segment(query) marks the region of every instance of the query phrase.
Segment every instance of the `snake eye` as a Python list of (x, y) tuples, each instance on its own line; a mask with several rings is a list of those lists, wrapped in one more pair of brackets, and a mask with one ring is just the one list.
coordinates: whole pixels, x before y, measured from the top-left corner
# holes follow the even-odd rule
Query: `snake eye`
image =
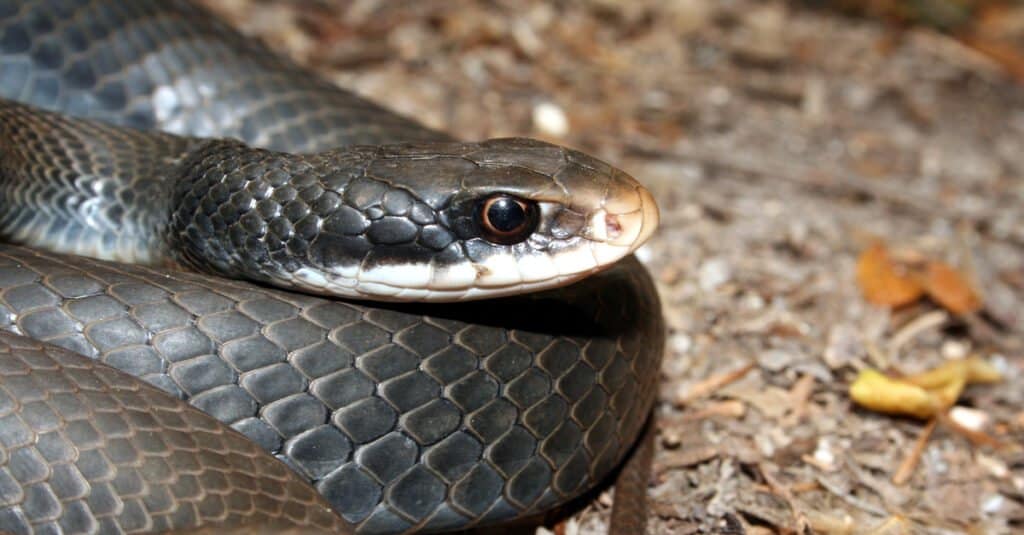
[(477, 218), (482, 228), (485, 239), (494, 243), (509, 245), (524, 241), (536, 228), (539, 220), (537, 206), (535, 202), (523, 200), (506, 194), (500, 194), (487, 198), (481, 203)]

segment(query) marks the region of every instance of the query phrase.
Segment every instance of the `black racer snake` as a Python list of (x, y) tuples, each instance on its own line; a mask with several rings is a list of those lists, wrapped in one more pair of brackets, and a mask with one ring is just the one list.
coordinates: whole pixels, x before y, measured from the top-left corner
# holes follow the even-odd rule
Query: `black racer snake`
[(664, 338), (660, 307), (651, 278), (630, 253), (650, 235), (658, 219), (651, 195), (626, 174), (584, 154), (536, 141), (511, 139), (462, 144), (332, 86), (184, 1), (0, 0), (0, 240), (0, 324), (0, 530), (16, 533), (108, 533), (231, 528), (366, 533), (452, 530), (535, 514), (567, 501), (600, 482), (631, 448), (653, 403)]

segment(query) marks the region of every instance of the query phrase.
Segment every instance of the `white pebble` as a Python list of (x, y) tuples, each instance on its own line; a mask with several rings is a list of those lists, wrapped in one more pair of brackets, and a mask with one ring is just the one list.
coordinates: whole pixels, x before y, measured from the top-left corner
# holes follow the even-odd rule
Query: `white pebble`
[(1000, 494), (993, 494), (984, 499), (981, 505), (984, 513), (989, 514), (993, 514), (999, 512), (1005, 502), (1005, 498)]
[(669, 336), (669, 345), (673, 352), (680, 355), (688, 353), (692, 346), (692, 339), (688, 334), (682, 333), (679, 333)]
[(991, 456), (986, 455), (982, 453), (976, 453), (976, 462), (996, 478), (1004, 478), (1010, 475), (1010, 471), (1006, 464), (1001, 460)]
[(941, 352), (944, 358), (949, 360), (954, 359), (962, 359), (966, 357), (970, 349), (969, 343), (963, 341), (953, 340), (946, 340), (941, 347)]
[(989, 415), (986, 413), (977, 409), (960, 406), (955, 406), (950, 411), (949, 415), (951, 419), (959, 425), (967, 429), (974, 431), (980, 431), (984, 429), (989, 421)]
[(713, 291), (731, 279), (731, 270), (729, 264), (723, 259), (717, 258), (707, 260), (700, 266), (699, 273), (699, 284), (701, 289), (706, 292)]
[(819, 439), (814, 452), (813, 457), (820, 466), (827, 471), (833, 471), (836, 467), (836, 459), (830, 442), (828, 438), (823, 437)]
[(543, 102), (534, 106), (532, 113), (532, 120), (534, 125), (537, 130), (547, 135), (557, 137), (565, 137), (569, 132), (569, 121), (567, 115), (561, 107), (551, 102)]
[(715, 106), (723, 106), (729, 103), (732, 97), (730, 90), (724, 86), (714, 86), (708, 93), (708, 100)]
[(653, 258), (653, 253), (648, 245), (643, 245), (634, 252), (634, 254), (639, 261), (644, 264), (649, 264)]

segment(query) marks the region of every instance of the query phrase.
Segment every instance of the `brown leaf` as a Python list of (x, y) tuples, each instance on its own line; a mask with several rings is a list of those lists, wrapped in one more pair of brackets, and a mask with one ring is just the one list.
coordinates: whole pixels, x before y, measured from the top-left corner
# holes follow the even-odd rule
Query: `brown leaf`
[(962, 37), (962, 42), (995, 62), (1020, 83), (1024, 83), (1024, 56), (1010, 40), (991, 39), (979, 34)]
[(925, 279), (925, 287), (928, 294), (932, 299), (954, 314), (965, 314), (979, 310), (982, 305), (981, 299), (967, 280), (962, 274), (948, 265), (941, 262), (930, 262), (927, 267)]
[(924, 290), (919, 283), (890, 259), (887, 249), (881, 242), (876, 242), (860, 255), (857, 266), (857, 282), (863, 293), (866, 300), (877, 305), (893, 307), (898, 307), (914, 302), (922, 296)]

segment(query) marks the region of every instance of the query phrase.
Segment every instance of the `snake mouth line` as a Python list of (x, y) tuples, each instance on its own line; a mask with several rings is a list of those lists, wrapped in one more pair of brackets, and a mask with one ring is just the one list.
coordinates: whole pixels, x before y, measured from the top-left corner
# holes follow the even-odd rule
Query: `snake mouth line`
[(549, 246), (548, 251), (534, 251), (525, 246), (505, 252), (492, 252), (477, 261), (466, 259), (450, 265), (437, 265), (431, 260), (370, 266), (354, 265), (326, 270), (303, 268), (281, 277), (292, 279), (284, 282), (313, 292), (387, 301), (424, 301), (439, 302), (466, 301), (506, 296), (565, 286), (607, 268), (636, 250), (651, 236), (658, 226), (659, 212), (652, 195), (645, 188), (637, 187), (632, 210), (615, 214), (600, 209), (590, 217), (588, 232), (563, 243)]
[(411, 263), (399, 265), (384, 265), (364, 270), (354, 269), (331, 273), (305, 268), (295, 271), (286, 282), (315, 293), (339, 295), (362, 299), (393, 301), (419, 301), (442, 302), (467, 301), (507, 296), (560, 287), (577, 281), (607, 268), (631, 252), (630, 248), (582, 240), (572, 251), (560, 253), (552, 257), (536, 254), (521, 259), (511, 255), (493, 255), (482, 262), (466, 261), (457, 265), (438, 268), (429, 263)]

